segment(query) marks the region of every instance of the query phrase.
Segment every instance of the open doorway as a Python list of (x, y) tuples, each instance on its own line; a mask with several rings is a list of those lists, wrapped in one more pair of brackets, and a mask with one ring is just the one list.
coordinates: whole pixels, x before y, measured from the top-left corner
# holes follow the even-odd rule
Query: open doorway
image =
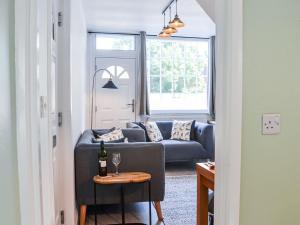
[[(222, 73), (228, 75), (219, 80), (220, 93), (219, 96), (219, 115), (222, 115), (222, 120), (219, 119), (217, 131), (217, 148), (221, 149), (221, 145), (224, 150), (222, 154), (217, 155), (217, 160), (219, 159), (220, 172), (222, 172), (222, 179), (220, 173), (219, 180), (223, 183), (219, 183), (219, 210), (218, 212), (226, 222), (225, 224), (238, 224), (238, 217), (239, 199), (238, 195), (234, 195), (234, 191), (239, 191), (239, 178), (239, 154), (234, 155), (234, 157), (230, 158), (234, 153), (238, 153), (240, 141), (239, 139), (240, 131), (239, 122), (231, 123), (232, 127), (225, 123), (225, 121), (230, 122), (234, 121), (233, 116), (239, 117), (241, 112), (232, 110), (237, 105), (233, 106), (233, 103), (237, 103), (239, 108), (241, 99), (235, 98), (229, 89), (236, 86), (239, 95), (241, 92), (240, 76), (241, 62), (239, 61), (241, 50), (241, 20), (239, 20), (241, 16), (241, 3), (236, 0), (237, 5), (232, 4), (225, 7), (222, 3), (217, 4), (217, 13), (220, 24), (225, 23), (220, 30), (222, 35), (219, 41), (219, 53), (224, 59), (219, 61), (220, 65), (219, 68), (222, 69)], [(68, 223), (72, 224), (77, 223), (74, 220), (76, 212), (75, 209), (74, 189), (72, 173), (74, 170), (72, 161), (73, 159), (73, 148), (79, 135), (83, 130), (82, 126), (76, 126), (75, 120), (81, 121), (83, 117), (78, 119), (76, 116), (82, 114), (82, 107), (73, 106), (72, 101), (77, 101), (79, 99), (68, 97), (72, 85), (72, 91), (77, 91), (76, 87), (81, 87), (81, 85), (75, 86), (70, 81), (66, 81), (64, 87), (66, 91), (66, 96), (63, 96), (66, 101), (63, 103), (71, 105), (71, 113), (69, 108), (64, 112), (67, 119), (65, 121), (66, 126), (72, 126), (73, 132), (69, 133), (65, 133), (65, 137), (70, 142), (65, 148), (68, 152), (64, 154), (64, 169), (65, 174), (69, 174), (64, 184), (65, 196), (69, 196), (64, 198), (71, 201), (65, 201), (66, 206), (62, 209), (66, 210), (66, 216)], [(22, 193), (21, 199), (22, 205), (21, 210), (22, 214), (26, 214), (25, 205), (29, 202), (27, 198), (24, 201), (24, 193), (26, 193), (26, 185), (30, 183), (30, 179), (26, 180), (24, 175), (22, 186), (19, 191)], [(19, 171), (26, 170), (27, 160), (19, 164)], [(228, 135), (236, 134), (238, 136), (233, 136), (235, 140), (228, 139), (225, 133)], [(237, 45), (232, 40), (232, 33), (236, 34)], [(17, 99), (23, 99), (22, 92), (17, 92)], [(81, 83), (77, 76), (73, 76), (73, 82)], [(228, 204), (236, 209), (233, 214), (229, 209)], [(234, 16), (229, 18), (227, 12), (235, 12)], [(74, 60), (71, 64), (76, 68), (71, 70), (77, 70), (76, 63)], [(24, 18), (29, 19), (21, 13), (18, 21), (20, 22), (20, 18)], [(66, 53), (66, 64), (70, 63), (68, 60), (69, 53)], [(75, 54), (76, 47), (72, 41), (72, 48)], [(70, 6), (66, 3), (66, 12)], [(20, 118), (23, 114), (18, 114), (16, 118)], [(66, 74), (69, 72), (70, 68), (66, 68)], [(28, 141), (24, 140), (24, 147)], [(238, 51), (233, 51), (236, 46)], [(74, 53), (71, 58), (76, 58)], [(223, 83), (221, 86), (221, 81), (228, 81)], [(237, 61), (238, 67), (234, 66)], [(232, 21), (236, 18), (238, 22)], [(26, 41), (30, 37), (26, 36)], [(22, 74), (17, 76), (22, 78)], [(224, 178), (233, 178), (228, 180)], [(80, 93), (78, 96), (83, 97)], [(73, 112), (76, 114), (74, 118)], [(31, 218), (30, 214), (27, 218)], [(20, 26), (15, 29), (20, 29)], [(69, 42), (66, 37), (66, 42)], [(65, 51), (68, 52), (68, 47)], [(228, 185), (229, 181), (232, 184)], [(222, 102), (223, 99), (227, 101)], [(20, 150), (19, 154), (23, 152)], [(222, 30), (226, 28), (226, 31)], [(230, 163), (234, 161), (236, 163)], [(220, 188), (224, 187), (224, 190)], [(232, 189), (229, 187), (235, 187)]]
[[(214, 57), (216, 28), (214, 18), (210, 17), (196, 0), (183, 1), (167, 1), (145, 2), (128, 2), (116, 1), (112, 3), (94, 2), (84, 2), (87, 25), (89, 33), (89, 72), (88, 79), (90, 96), (95, 94), (94, 99), (90, 97), (88, 109), (93, 111), (86, 116), (93, 122), (94, 129), (111, 129), (115, 127), (125, 128), (129, 123), (133, 124), (145, 123), (145, 119), (156, 123), (162, 133), (165, 156), (163, 164), (166, 169), (164, 199), (161, 203), (164, 221), (157, 221), (158, 224), (196, 224), (197, 180), (195, 162), (214, 161), (214, 102), (215, 90)], [(138, 203), (126, 206), (128, 222), (147, 222), (147, 204)], [(175, 120), (180, 121), (192, 121), (190, 135), (188, 142), (172, 139), (172, 127)], [(185, 26), (169, 38), (157, 37), (161, 30), (176, 15), (176, 2), (178, 15), (184, 20)], [(98, 216), (105, 223), (118, 223), (120, 219), (117, 205), (110, 206), (104, 205), (99, 208)], [(149, 95), (146, 99), (149, 109), (143, 111), (144, 98), (142, 82), (146, 83)], [(110, 77), (118, 89), (116, 90), (102, 88)], [(99, 69), (106, 69), (110, 71), (112, 77), (105, 71), (99, 72), (95, 79), (96, 87), (93, 93), (94, 72)], [(87, 224), (92, 224), (94, 219), (92, 212), (93, 207), (87, 207), (90, 214), (87, 219)], [(130, 79), (120, 79), (125, 73)], [(132, 8), (138, 9), (136, 14), (132, 14)], [(123, 19), (122, 23), (117, 23), (120, 15)], [(157, 217), (154, 211), (152, 216), (156, 222)], [(120, 83), (128, 81), (131, 86)], [(132, 95), (128, 94), (128, 90), (133, 90)], [(210, 207), (211, 215), (213, 215), (213, 207)], [(141, 75), (144, 68), (146, 76)], [(145, 58), (141, 55), (144, 50)], [(127, 115), (123, 114), (126, 108)], [(135, 115), (130, 118), (130, 113)]]

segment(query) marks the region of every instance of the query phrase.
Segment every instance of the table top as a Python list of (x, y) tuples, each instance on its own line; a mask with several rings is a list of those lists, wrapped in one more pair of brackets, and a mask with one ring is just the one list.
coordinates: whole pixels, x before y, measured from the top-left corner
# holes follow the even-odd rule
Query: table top
[(122, 173), (119, 173), (119, 175), (115, 175), (114, 173), (108, 173), (108, 175), (104, 177), (98, 176), (100, 175), (94, 176), (93, 181), (97, 184), (107, 184), (105, 185), (114, 184), (121, 184), (136, 183), (140, 183), (145, 182), (151, 180), (151, 175), (147, 173), (143, 172), (126, 172)]
[(197, 174), (200, 174), (213, 181), (214, 181), (215, 173), (215, 168), (211, 169), (207, 164), (208, 163), (198, 163), (197, 162), (196, 167)]

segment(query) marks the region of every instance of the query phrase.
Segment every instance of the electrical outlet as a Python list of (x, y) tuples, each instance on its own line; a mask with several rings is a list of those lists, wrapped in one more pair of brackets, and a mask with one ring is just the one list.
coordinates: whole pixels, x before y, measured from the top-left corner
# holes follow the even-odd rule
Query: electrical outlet
[(280, 114), (263, 114), (262, 121), (262, 134), (265, 135), (275, 135), (280, 133)]

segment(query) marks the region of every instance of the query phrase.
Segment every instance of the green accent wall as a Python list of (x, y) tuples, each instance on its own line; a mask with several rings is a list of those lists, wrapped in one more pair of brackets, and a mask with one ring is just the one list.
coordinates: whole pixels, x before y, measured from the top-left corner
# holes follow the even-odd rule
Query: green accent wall
[(14, 0), (1, 0), (0, 3), (0, 91), (1, 89), (0, 99), (0, 174), (0, 225), (19, 225), (20, 223), (18, 183), (17, 158), (15, 120), (16, 119), (15, 112), (15, 89), (14, 85), (15, 81), (14, 70)]
[[(243, 102), (242, 160), (241, 181), (241, 198), (240, 225), (300, 225), (300, 120), (298, 120), (300, 116), (300, 0), (244, 0), (244, 45)], [(267, 136), (261, 135), (261, 118), (263, 113), (281, 113), (281, 135)]]

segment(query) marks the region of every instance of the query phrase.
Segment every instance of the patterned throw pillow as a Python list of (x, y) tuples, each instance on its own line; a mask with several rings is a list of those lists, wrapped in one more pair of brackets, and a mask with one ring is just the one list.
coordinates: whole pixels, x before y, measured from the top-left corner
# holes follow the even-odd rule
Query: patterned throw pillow
[(161, 133), (156, 123), (157, 122), (146, 122), (145, 125), (145, 129), (146, 127), (147, 134), (151, 142), (157, 142), (163, 140), (162, 134)]
[(194, 121), (175, 121), (177, 120), (173, 121), (172, 131), (171, 135), (171, 139), (179, 140), (183, 140), (188, 141), (190, 140), (191, 130), (193, 122)]
[(100, 136), (98, 136), (96, 140), (99, 141), (109, 142), (118, 141), (123, 139), (124, 141), (124, 136), (122, 132), (121, 128), (118, 128), (113, 131), (106, 134), (104, 134)]

